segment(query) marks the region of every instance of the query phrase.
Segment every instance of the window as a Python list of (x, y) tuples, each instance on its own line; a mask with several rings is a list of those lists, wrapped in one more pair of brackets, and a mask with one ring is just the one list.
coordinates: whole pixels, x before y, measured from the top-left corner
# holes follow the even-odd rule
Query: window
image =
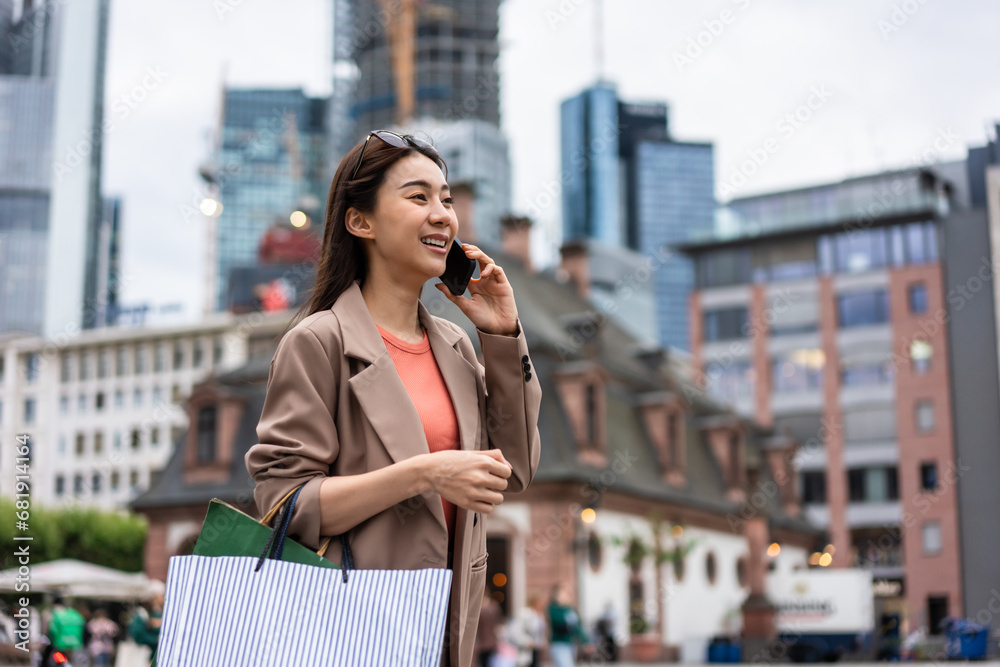
[(747, 583), (747, 561), (748, 559), (746, 555), (741, 555), (737, 560), (735, 566), (737, 582), (740, 587), (746, 587)]
[(90, 379), (90, 355), (88, 351), (81, 350), (79, 357), (78, 373), (80, 381)]
[(201, 463), (213, 462), (216, 457), (215, 447), (216, 439), (216, 406), (204, 406), (199, 409), (197, 420), (197, 441), (196, 445), (197, 461)]
[(69, 354), (64, 352), (60, 357), (60, 382), (65, 383), (72, 381), (72, 360)]
[(729, 438), (729, 473), (730, 477), (729, 484), (734, 486), (738, 484), (742, 477), (742, 459), (741, 454), (742, 446), (741, 435), (737, 432), (733, 432)]
[(171, 388), (171, 400), (173, 403), (177, 403), (181, 402), (182, 398), (180, 386), (179, 384), (173, 384)]
[(159, 427), (153, 427), (150, 432), (150, 441), (151, 445), (156, 446), (160, 443), (160, 431)]
[(153, 388), (152, 395), (152, 403), (154, 407), (158, 405), (162, 402), (162, 389), (158, 386)]
[(154, 372), (161, 372), (165, 370), (166, 360), (166, 343), (160, 342), (155, 345), (154, 362)]
[(119, 452), (122, 448), (122, 435), (120, 432), (116, 431), (114, 435), (114, 449)]
[(899, 497), (897, 468), (893, 467), (887, 467), (848, 469), (849, 502), (861, 502), (880, 503), (896, 501)]
[(138, 470), (132, 469), (129, 476), (129, 484), (130, 488), (136, 488), (139, 484), (139, 474)]
[(213, 365), (217, 365), (221, 362), (223, 353), (223, 345), (221, 337), (216, 337), (213, 342)]
[(838, 316), (839, 327), (846, 328), (860, 326), (868, 326), (887, 323), (889, 319), (889, 306), (888, 295), (885, 289), (864, 290), (842, 293), (837, 296)]
[(595, 532), (590, 532), (588, 539), (588, 560), (592, 571), (597, 572), (600, 570), (603, 558), (603, 552), (601, 540)]
[(183, 368), (184, 364), (184, 352), (183, 341), (179, 340), (174, 341), (173, 352), (173, 370), (179, 370)]
[(55, 494), (58, 496), (62, 496), (65, 492), (65, 479), (63, 475), (57, 475), (55, 479)]
[(98, 392), (95, 396), (95, 410), (99, 411), (103, 410), (104, 406), (104, 392)]
[(85, 455), (85, 435), (79, 432), (76, 436), (75, 448), (75, 452), (78, 457)]
[(927, 310), (927, 293), (926, 286), (922, 283), (917, 283), (909, 286), (908, 291), (908, 301), (910, 313), (925, 313)]
[(130, 433), (130, 443), (132, 450), (139, 450), (141, 443), (141, 434), (139, 429), (133, 428)]
[(120, 410), (124, 408), (124, 394), (122, 390), (118, 389), (119, 390), (115, 390), (114, 397), (115, 409)]
[(846, 387), (883, 385), (892, 383), (894, 379), (894, 366), (892, 360), (888, 358), (852, 357), (841, 357), (840, 366), (840, 377), (842, 386)]
[(60, 397), (59, 410), (60, 408), (60, 414), (68, 414), (69, 410), (69, 397), (64, 395)]
[(705, 563), (706, 573), (706, 577), (710, 585), (714, 585), (716, 580), (717, 568), (716, 560), (713, 552), (709, 551), (706, 555)]
[(865, 500), (865, 469), (853, 469), (848, 471), (848, 480), (849, 500), (852, 502), (860, 502)]
[(932, 346), (928, 341), (921, 339), (914, 339), (910, 345), (911, 368), (915, 374), (924, 374), (929, 372), (931, 359), (933, 350)]
[(682, 422), (676, 410), (672, 410), (668, 413), (667, 420), (667, 454), (668, 458), (667, 465), (672, 468), (677, 467), (680, 463), (679, 449), (681, 441), (681, 431), (680, 427)]
[(703, 315), (704, 333), (704, 342), (710, 342), (735, 339), (746, 337), (747, 333), (747, 307), (731, 307), (722, 309), (706, 310)]
[(921, 490), (926, 491), (935, 491), (938, 485), (938, 475), (936, 462), (925, 462), (920, 465)]
[(67, 453), (67, 440), (65, 435), (60, 434), (58, 438), (58, 454), (61, 456), (65, 456)]
[(78, 405), (77, 409), (79, 413), (85, 413), (87, 406), (87, 398), (85, 394), (81, 393), (78, 397)]
[(802, 500), (803, 504), (826, 504), (827, 500), (826, 485), (826, 476), (824, 471), (809, 471), (801, 473)]
[(927, 614), (931, 635), (938, 635), (942, 634), (943, 630), (941, 626), (944, 619), (949, 615), (948, 610), (948, 596), (928, 596), (927, 601)]
[(121, 377), (125, 376), (128, 370), (127, 357), (127, 350), (124, 346), (120, 345), (116, 348), (116, 356), (115, 373), (117, 377)]
[(823, 369), (825, 362), (825, 355), (822, 349), (805, 348), (788, 351), (777, 356), (772, 360), (772, 383), (775, 392), (795, 392), (822, 389)]
[(722, 362), (709, 362), (706, 371), (708, 391), (718, 400), (725, 403), (734, 403), (739, 400), (753, 397), (754, 375), (750, 362), (746, 360), (739, 360), (731, 361), (727, 360)]
[(884, 228), (856, 229), (843, 233), (834, 236), (834, 249), (836, 256), (836, 265), (838, 272), (849, 273), (863, 272), (886, 266), (888, 262), (888, 239)]
[(940, 521), (925, 521), (922, 526), (922, 543), (924, 555), (935, 555), (940, 553), (942, 548), (942, 539)]
[(94, 454), (103, 454), (103, 431), (97, 431), (94, 435)]
[(118, 491), (120, 486), (120, 472), (116, 470), (112, 472), (110, 478), (110, 486), (112, 491)]
[(74, 494), (78, 496), (82, 495), (84, 492), (84, 480), (82, 474), (78, 474), (74, 476)]
[(36, 381), (38, 377), (39, 367), (39, 355), (35, 352), (30, 352), (25, 355), (25, 377), (27, 382), (31, 383)]
[(34, 398), (26, 398), (24, 401), (24, 420), (25, 424), (31, 424), (35, 423), (36, 415), (36, 403)]
[(142, 406), (143, 392), (141, 388), (135, 388), (133, 391), (133, 407), (137, 408)]
[(811, 239), (766, 244), (753, 248), (751, 254), (753, 282), (766, 282), (814, 277), (817, 272), (817, 244)]
[(201, 368), (203, 361), (203, 341), (200, 339), (196, 339), (193, 344), (192, 361), (192, 366), (195, 368)]
[(101, 489), (101, 477), (99, 473), (93, 473), (91, 481), (91, 490), (93, 494), (100, 493)]
[(751, 278), (750, 255), (746, 248), (738, 248), (711, 251), (704, 254), (697, 260), (697, 272), (698, 286), (701, 288), (749, 283)]
[(98, 353), (98, 378), (105, 378), (109, 376), (110, 372), (110, 358), (109, 351), (103, 347)]
[(918, 432), (928, 432), (933, 430), (935, 425), (933, 403), (929, 400), (917, 400), (915, 407), (915, 414), (916, 428)]
[(143, 374), (147, 372), (147, 359), (146, 350), (143, 345), (137, 345), (134, 350), (133, 369), (135, 375)]

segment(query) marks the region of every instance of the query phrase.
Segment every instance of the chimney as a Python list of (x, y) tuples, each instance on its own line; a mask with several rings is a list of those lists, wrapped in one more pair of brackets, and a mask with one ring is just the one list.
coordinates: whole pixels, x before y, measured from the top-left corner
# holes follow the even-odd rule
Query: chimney
[(531, 261), (530, 231), (532, 226), (532, 220), (528, 217), (508, 215), (501, 218), (501, 248), (504, 253), (520, 259), (528, 273), (536, 273)]
[(464, 243), (477, 243), (475, 212), (475, 191), (473, 183), (468, 181), (460, 181), (450, 186), (451, 195), (454, 200), (453, 206), (459, 225), (459, 239)]
[(580, 295), (585, 299), (589, 298), (590, 284), (588, 250), (585, 241), (579, 240), (565, 242), (560, 248), (561, 260), (558, 271), (561, 279), (570, 281), (575, 287)]

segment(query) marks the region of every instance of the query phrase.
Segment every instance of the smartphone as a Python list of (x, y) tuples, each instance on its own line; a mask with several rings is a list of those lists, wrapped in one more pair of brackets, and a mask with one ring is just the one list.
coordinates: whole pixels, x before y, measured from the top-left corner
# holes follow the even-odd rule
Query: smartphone
[(478, 264), (477, 260), (467, 256), (457, 235), (450, 246), (446, 261), (446, 268), (440, 279), (455, 297), (465, 293), (468, 284), (472, 278)]

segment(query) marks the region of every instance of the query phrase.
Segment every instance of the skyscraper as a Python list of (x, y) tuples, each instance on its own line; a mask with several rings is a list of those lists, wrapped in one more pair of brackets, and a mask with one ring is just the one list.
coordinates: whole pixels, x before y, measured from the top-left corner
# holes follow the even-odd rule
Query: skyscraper
[(688, 258), (670, 253), (666, 246), (712, 231), (714, 224), (714, 172), (712, 144), (676, 141), (669, 135), (667, 106), (660, 102), (636, 104), (620, 101), (614, 85), (602, 81), (561, 103), (561, 171), (564, 241), (585, 239), (632, 250), (656, 262), (650, 276), (657, 306), (656, 316), (660, 345), (688, 349), (688, 298), (694, 283), (693, 266)]
[(104, 80), (109, 0), (81, 0), (71, 3), (15, 4), (10, 0), (0, 0), (0, 173), (0, 278), (5, 289), (0, 294), (0, 331), (19, 330), (46, 335), (71, 334), (80, 329), (94, 326), (98, 300), (93, 262), (97, 261), (102, 200), (100, 195)]
[[(432, 142), (447, 160), (450, 183), (470, 186), (475, 192), (474, 220), (466, 220), (467, 240), (472, 241), (472, 227), (477, 241), (500, 244), (500, 219), (511, 210), (509, 143), (499, 126), (499, 78), (496, 66), (498, 51), (498, 0), (416, 2), (412, 0), (388, 3), (371, 0), (334, 0), (333, 94), (330, 104), (330, 144), (337, 161), (372, 129), (387, 129), (414, 133)], [(333, 163), (329, 171), (331, 178), (337, 165)]]
[(327, 99), (307, 97), (301, 89), (231, 89), (226, 91), (222, 119), (221, 138), (211, 171), (218, 186), (223, 210), (216, 222), (217, 255), (214, 261), (217, 273), (215, 302), (217, 311), (226, 308), (229, 285), (229, 271), (236, 266), (256, 264), (259, 243), (276, 218), (288, 219), (293, 212), (300, 210), (311, 219), (311, 224), (322, 224), (325, 198), (329, 184), (325, 176)]

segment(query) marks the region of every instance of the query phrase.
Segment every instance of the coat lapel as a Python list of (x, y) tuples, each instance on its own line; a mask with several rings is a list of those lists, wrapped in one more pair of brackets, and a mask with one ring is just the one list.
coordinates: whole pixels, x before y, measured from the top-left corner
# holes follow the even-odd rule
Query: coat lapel
[[(348, 383), (386, 450), (396, 463), (421, 453), (429, 453), (429, 448), (417, 410), (404, 385), (363, 298), (359, 283), (356, 279), (338, 298), (332, 308), (340, 321), (344, 354), (365, 362), (366, 367), (349, 379)], [(461, 449), (477, 449), (479, 399), (476, 378), (478, 372), (459, 350), (462, 334), (437, 323), (422, 302), (418, 302), (418, 314), (421, 324), (427, 331), (431, 349), (449, 392), (459, 425)], [(442, 527), (447, 528), (441, 503), (429, 503), (432, 512)]]

